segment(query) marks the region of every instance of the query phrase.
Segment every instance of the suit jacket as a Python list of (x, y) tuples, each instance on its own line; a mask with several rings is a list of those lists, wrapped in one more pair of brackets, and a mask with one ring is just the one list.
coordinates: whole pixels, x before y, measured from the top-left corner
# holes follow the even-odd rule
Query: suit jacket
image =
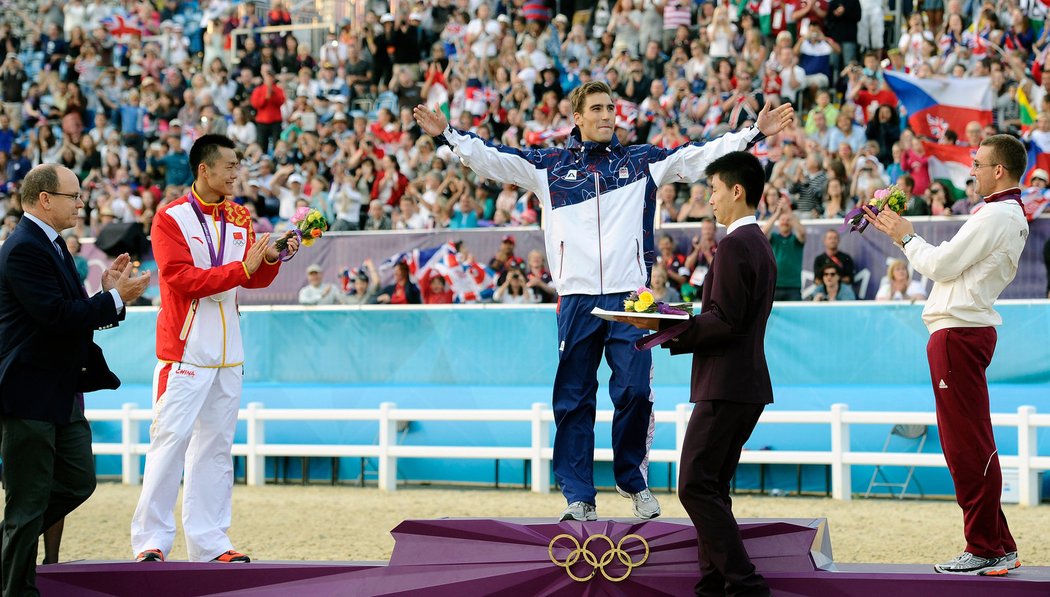
[(746, 224), (735, 230), (721, 241), (712, 265), (704, 279), (701, 312), (684, 324), (669, 322), (662, 324), (665, 329), (677, 324), (686, 326), (677, 335), (662, 345), (674, 354), (693, 353), (690, 401), (720, 400), (764, 405), (773, 402), (771, 383), (764, 351), (765, 329), (772, 305), (777, 275), (776, 265), (769, 241), (758, 225)]
[(104, 291), (89, 298), (66, 257), (58, 252), (39, 225), (23, 217), (14, 232), (0, 248), (0, 416), (63, 423), (69, 422), (77, 393), (118, 387), (120, 382), (107, 366), (101, 350), (93, 341), (93, 330), (115, 325), (124, 318), (125, 310), (118, 314), (112, 296)]

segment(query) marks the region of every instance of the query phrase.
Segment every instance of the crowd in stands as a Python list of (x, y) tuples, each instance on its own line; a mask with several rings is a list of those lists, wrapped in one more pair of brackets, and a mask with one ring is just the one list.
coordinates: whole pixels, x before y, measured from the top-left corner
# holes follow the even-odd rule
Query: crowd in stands
[[(1050, 39), (1044, 23), (1048, 7), (1036, 0), (904, 0), (901, 31), (885, 18), (891, 11), (883, 0), (743, 0), (723, 2), (684, 0), (600, 0), (587, 10), (555, 12), (555, 3), (538, 0), (436, 0), (360, 3), (364, 11), (324, 32), (236, 32), (294, 22), (284, 2), (15, 0), (0, 15), (0, 137), (1, 241), (20, 216), (17, 192), (22, 175), (39, 162), (62, 163), (80, 174), (86, 203), (74, 237), (91, 237), (111, 223), (141, 223), (146, 234), (156, 209), (188, 191), (188, 148), (201, 133), (222, 133), (236, 140), (244, 161), (236, 199), (251, 209), (259, 232), (279, 229), (303, 204), (324, 211), (336, 232), (538, 225), (543, 214), (536, 196), (474, 175), (444, 144), (420, 133), (410, 111), (419, 102), (445, 112), (454, 126), (516, 149), (562, 145), (573, 127), (567, 93), (586, 80), (607, 80), (615, 92), (618, 138), (669, 147), (712, 138), (750, 123), (765, 103), (794, 102), (797, 126), (759, 144), (754, 151), (767, 166), (768, 183), (758, 210), (785, 269), (782, 297), (802, 298), (797, 273), (805, 238), (802, 218), (839, 218), (882, 186), (897, 184), (910, 196), (908, 215), (964, 216), (981, 204), (971, 185), (959, 193), (931, 177), (922, 139), (907, 127), (907, 115), (883, 76), (889, 70), (927, 77), (990, 77), (996, 103), (991, 124), (974, 123), (927, 141), (975, 146), (987, 135), (1003, 131), (1050, 142), (1050, 77), (1042, 76)], [(657, 264), (666, 274), (668, 295), (694, 298), (717, 248), (706, 184), (664, 186), (657, 192), (660, 222), (706, 222), (687, 248), (662, 239)], [(540, 253), (537, 262), (497, 263), (494, 298), (507, 302), (553, 301), (555, 292)], [(375, 274), (357, 270), (343, 285), (355, 302), (438, 302), (449, 294), (440, 281), (400, 279), (391, 288), (378, 288)], [(850, 269), (833, 259), (819, 268), (817, 301), (849, 298)], [(918, 293), (889, 274), (885, 296), (915, 298)], [(1029, 124), (1015, 101), (1021, 87), (1038, 117)], [(307, 293), (307, 303), (337, 300)], [(1032, 184), (1048, 182), (1046, 171), (1034, 174)]]

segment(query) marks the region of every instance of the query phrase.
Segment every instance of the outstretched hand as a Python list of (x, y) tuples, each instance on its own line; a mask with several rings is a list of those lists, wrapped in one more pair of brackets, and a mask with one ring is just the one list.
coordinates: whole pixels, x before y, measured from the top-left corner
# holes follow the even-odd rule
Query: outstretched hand
[(448, 121), (444, 114), (438, 110), (430, 110), (421, 104), (415, 107), (413, 113), (415, 119), (425, 133), (433, 137), (441, 135), (448, 126)]
[(771, 109), (772, 103), (767, 100), (765, 105), (758, 115), (756, 121), (756, 125), (759, 129), (766, 137), (770, 137), (791, 126), (794, 121), (794, 111), (791, 103), (785, 103), (775, 108)]

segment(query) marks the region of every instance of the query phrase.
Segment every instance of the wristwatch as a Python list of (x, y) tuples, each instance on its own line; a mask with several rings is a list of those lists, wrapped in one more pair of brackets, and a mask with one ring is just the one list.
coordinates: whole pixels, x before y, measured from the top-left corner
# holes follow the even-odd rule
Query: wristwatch
[(900, 242), (902, 249), (909, 242), (915, 238), (915, 234), (905, 234), (901, 239), (901, 244)]

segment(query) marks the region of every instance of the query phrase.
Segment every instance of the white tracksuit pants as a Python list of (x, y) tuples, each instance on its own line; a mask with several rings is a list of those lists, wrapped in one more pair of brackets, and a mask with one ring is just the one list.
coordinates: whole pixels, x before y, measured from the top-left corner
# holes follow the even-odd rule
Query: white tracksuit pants
[(154, 419), (150, 429), (150, 445), (147, 453), (142, 492), (131, 525), (132, 552), (136, 554), (148, 549), (159, 549), (167, 556), (171, 551), (176, 531), (174, 512), (181, 478), (185, 475), (182, 518), (190, 561), (209, 561), (233, 547), (226, 533), (231, 523), (231, 504), (234, 479), (231, 452), (241, 394), (243, 371), (241, 366), (225, 368), (204, 368), (182, 363), (158, 363), (153, 381)]
[(881, 50), (884, 45), (884, 31), (885, 27), (884, 12), (884, 0), (860, 0), (862, 14), (861, 19), (858, 23), (858, 31), (857, 38), (859, 46), (864, 50)]

